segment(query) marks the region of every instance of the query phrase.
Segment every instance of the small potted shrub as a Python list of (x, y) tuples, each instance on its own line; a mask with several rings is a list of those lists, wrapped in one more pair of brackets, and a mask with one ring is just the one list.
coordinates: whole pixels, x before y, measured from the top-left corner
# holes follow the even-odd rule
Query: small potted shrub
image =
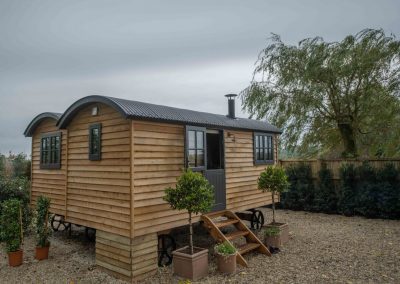
[(37, 200), (36, 209), (36, 250), (35, 259), (40, 260), (47, 259), (49, 251), (50, 243), (48, 239), (50, 235), (50, 231), (48, 227), (48, 221), (50, 202), (49, 198), (43, 196), (39, 196)]
[(196, 280), (201, 278), (208, 274), (208, 249), (199, 248), (193, 246), (193, 237), (192, 214), (206, 213), (210, 210), (214, 202), (214, 195), (213, 188), (205, 178), (199, 173), (194, 173), (189, 169), (180, 176), (177, 181), (176, 188), (172, 188), (170, 187), (165, 190), (165, 195), (164, 200), (168, 202), (173, 209), (180, 210), (187, 210), (188, 214), (189, 230), (189, 245), (174, 251), (173, 254), (173, 261), (174, 273), (179, 276), (188, 279)]
[(280, 228), (271, 226), (272, 227), (267, 227), (264, 233), (265, 233), (265, 243), (269, 248), (272, 254), (273, 253), (278, 252), (280, 247), (281, 247)]
[(289, 187), (288, 177), (287, 176), (284, 169), (282, 167), (274, 165), (274, 166), (265, 167), (267, 168), (260, 174), (258, 181), (258, 188), (264, 192), (271, 192), (272, 202), (272, 206), (273, 216), (272, 223), (266, 225), (267, 229), (273, 227), (278, 228), (280, 233), (280, 234), (274, 237), (281, 239), (279, 242), (281, 246), (289, 240), (289, 231), (288, 224), (284, 223), (280, 223), (276, 222), (275, 217), (275, 195), (286, 191)]
[(217, 265), (218, 271), (222, 272), (223, 273), (232, 274), (236, 272), (236, 259), (237, 251), (235, 247), (231, 244), (228, 242), (222, 242), (224, 243), (217, 244), (214, 248), (217, 258)]
[(22, 241), (23, 237), (22, 222), (22, 213), (21, 204), (19, 200), (13, 199), (4, 201), (1, 205), (2, 207), (0, 221), (2, 229), (1, 233), (2, 235), (1, 239), (5, 242), (5, 247), (8, 254), (9, 264), (10, 266), (15, 267), (21, 265), (23, 261), (23, 252), (21, 248)]

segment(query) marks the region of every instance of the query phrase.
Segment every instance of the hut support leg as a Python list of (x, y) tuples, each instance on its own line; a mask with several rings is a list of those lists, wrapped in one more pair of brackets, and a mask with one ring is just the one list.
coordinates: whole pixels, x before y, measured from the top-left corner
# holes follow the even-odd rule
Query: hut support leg
[(119, 278), (132, 283), (139, 282), (150, 275), (154, 274), (157, 270), (157, 251), (158, 241), (156, 233), (146, 235), (133, 238), (126, 237), (98, 230), (96, 231), (96, 265), (108, 273)]

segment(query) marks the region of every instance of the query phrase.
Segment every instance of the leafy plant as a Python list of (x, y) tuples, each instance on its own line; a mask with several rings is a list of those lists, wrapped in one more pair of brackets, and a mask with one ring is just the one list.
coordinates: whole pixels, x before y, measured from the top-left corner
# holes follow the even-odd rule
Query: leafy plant
[(349, 35), (339, 42), (326, 42), (320, 37), (302, 39), (296, 46), (284, 43), (278, 35), (273, 34), (267, 47), (260, 52), (250, 86), (242, 92), (243, 106), (251, 115), (261, 119), (267, 117), (271, 122), (284, 130), (281, 140), (285, 148), (305, 156), (316, 155), (323, 153), (341, 153), (345, 157), (354, 157), (365, 151), (372, 156), (378, 154), (388, 156), (399, 154), (398, 139), (400, 131), (399, 124), (400, 101), (398, 96), (400, 88), (400, 43), (393, 34), (387, 35), (383, 30), (365, 29), (354, 35)]
[(283, 168), (279, 166), (274, 165), (274, 166), (265, 167), (265, 171), (261, 172), (260, 176), (258, 180), (258, 188), (264, 192), (271, 192), (272, 199), (273, 219), (273, 223), (275, 223), (275, 194), (284, 192), (288, 189), (289, 185), (288, 178)]
[(1, 203), (1, 211), (0, 220), (1, 228), (0, 235), (1, 233), (1, 238), (6, 244), (6, 252), (13, 252), (17, 251), (21, 248), (22, 238), (22, 217), (21, 202), (16, 199), (11, 199), (5, 201)]
[(168, 202), (173, 209), (178, 210), (187, 210), (189, 215), (188, 222), (189, 220), (189, 243), (190, 253), (193, 254), (193, 237), (192, 214), (205, 213), (209, 211), (214, 203), (214, 191), (213, 187), (204, 176), (199, 173), (195, 173), (188, 169), (177, 179), (176, 187), (174, 188), (168, 187), (165, 191), (165, 195), (163, 199)]
[(351, 164), (344, 164), (340, 169), (341, 185), (338, 204), (339, 208), (339, 211), (343, 214), (347, 216), (353, 216), (355, 213), (355, 208), (357, 204), (357, 185), (356, 168)]
[(281, 194), (281, 203), (284, 208), (295, 210), (305, 210), (309, 205), (312, 201), (315, 189), (314, 188), (311, 169), (310, 165), (305, 163), (300, 163), (288, 167), (286, 171), (288, 175), (288, 179), (290, 183), (289, 190)]
[(314, 200), (311, 204), (312, 210), (318, 212), (331, 213), (336, 213), (337, 211), (338, 196), (334, 184), (331, 170), (328, 169), (326, 163), (322, 163), (321, 169), (318, 174), (319, 174), (319, 179), (317, 187), (315, 191)]
[(50, 204), (50, 200), (48, 197), (40, 196), (39, 196), (37, 200), (36, 211), (37, 216), (36, 217), (36, 239), (37, 247), (48, 247), (50, 244), (48, 240), (48, 236), (49, 237), (51, 232), (48, 227), (49, 213)]
[[(28, 230), (28, 228), (31, 223), (31, 218), (30, 197), (29, 190), (30, 182), (24, 177), (15, 177), (15, 178), (8, 176), (0, 176), (0, 203), (7, 200), (13, 199), (17, 199), (21, 201), (22, 210), (23, 216), (23, 226), (24, 230)], [(0, 215), (1, 213), (1, 207), (0, 209)], [(0, 239), (1, 242), (1, 236)]]
[(265, 236), (268, 237), (272, 237), (279, 236), (280, 234), (280, 229), (277, 227), (267, 227), (264, 232)]
[(229, 256), (235, 254), (236, 254), (237, 251), (235, 247), (230, 243), (225, 241), (225, 242), (215, 245), (214, 250), (217, 253), (224, 256)]

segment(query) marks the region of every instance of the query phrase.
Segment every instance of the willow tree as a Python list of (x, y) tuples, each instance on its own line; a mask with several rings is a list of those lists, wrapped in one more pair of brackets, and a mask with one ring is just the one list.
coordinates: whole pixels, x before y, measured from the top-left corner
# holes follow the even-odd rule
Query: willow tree
[(341, 42), (326, 42), (320, 37), (304, 39), (294, 46), (283, 43), (279, 35), (273, 35), (268, 46), (259, 55), (252, 82), (241, 94), (244, 109), (259, 119), (267, 117), (270, 121), (285, 130), (282, 137), (283, 144), (288, 150), (303, 154), (309, 153), (313, 154), (340, 151), (345, 156), (358, 156), (363, 149), (373, 149), (376, 154), (386, 154), (389, 150), (400, 153), (400, 149), (394, 141), (400, 138), (399, 126), (400, 120), (400, 43), (393, 35), (387, 36), (383, 30), (366, 29), (354, 35), (347, 36)]

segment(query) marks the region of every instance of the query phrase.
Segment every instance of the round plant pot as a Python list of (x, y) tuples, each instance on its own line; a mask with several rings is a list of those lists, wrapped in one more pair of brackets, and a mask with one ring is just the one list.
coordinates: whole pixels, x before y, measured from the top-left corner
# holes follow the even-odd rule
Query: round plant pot
[(40, 260), (48, 259), (49, 247), (49, 246), (45, 247), (36, 247), (36, 250), (35, 259)]
[(236, 261), (236, 257), (237, 253), (230, 255), (224, 255), (217, 253), (216, 256), (217, 267), (219, 272), (227, 274), (232, 274), (236, 272), (237, 263)]
[(15, 252), (9, 252), (8, 255), (9, 262), (9, 266), (13, 267), (20, 266), (23, 262), (23, 251), (21, 250), (19, 250)]

